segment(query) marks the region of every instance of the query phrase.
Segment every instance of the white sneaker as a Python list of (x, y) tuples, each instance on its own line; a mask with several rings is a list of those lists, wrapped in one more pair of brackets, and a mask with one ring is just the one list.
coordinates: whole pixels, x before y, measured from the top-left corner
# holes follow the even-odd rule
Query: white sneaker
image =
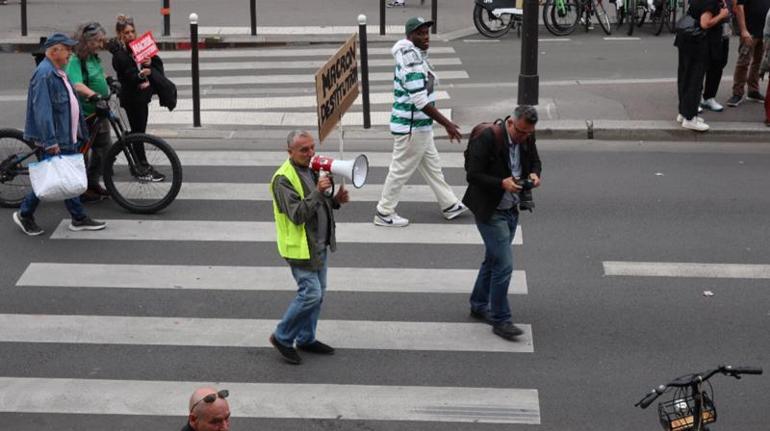
[[(684, 118), (681, 114), (677, 114), (676, 120), (678, 123), (682, 123), (684, 119)], [(705, 122), (705, 120), (701, 117), (696, 116), (694, 119), (700, 122)]]
[(682, 122), (682, 127), (699, 132), (703, 132), (708, 131), (710, 127), (706, 123), (697, 120), (698, 117), (696, 117), (691, 120), (684, 119)]
[(457, 217), (469, 209), (459, 201), (450, 207), (442, 210), (443, 217), (448, 220), (451, 220)]
[(391, 227), (404, 227), (409, 224), (409, 220), (400, 216), (395, 212), (389, 215), (383, 215), (376, 211), (374, 218), (373, 223), (378, 226)]
[(703, 108), (716, 112), (720, 112), (724, 110), (724, 106), (718, 103), (715, 99), (716, 98), (709, 98), (711, 99), (702, 100), (700, 106)]

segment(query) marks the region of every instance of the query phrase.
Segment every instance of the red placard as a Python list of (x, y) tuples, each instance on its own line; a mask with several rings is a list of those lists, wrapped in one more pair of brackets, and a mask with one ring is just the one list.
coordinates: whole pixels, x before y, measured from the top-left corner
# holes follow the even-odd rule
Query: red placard
[(156, 44), (151, 32), (148, 31), (140, 37), (129, 43), (133, 53), (135, 61), (140, 64), (146, 61), (146, 59), (150, 58), (158, 54), (159, 50)]

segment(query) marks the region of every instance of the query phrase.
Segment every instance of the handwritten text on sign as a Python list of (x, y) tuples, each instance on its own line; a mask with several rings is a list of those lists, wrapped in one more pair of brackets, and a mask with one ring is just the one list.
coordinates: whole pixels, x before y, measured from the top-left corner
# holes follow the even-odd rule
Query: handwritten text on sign
[(159, 53), (157, 46), (151, 32), (147, 32), (140, 37), (129, 43), (134, 56), (135, 61), (140, 64), (145, 62), (149, 58), (153, 57)]
[(327, 63), (318, 70), (315, 76), (316, 86), (319, 141), (323, 141), (335, 125), (341, 120), (342, 116), (349, 108), (358, 96), (358, 74), (356, 52), (356, 39), (354, 34)]

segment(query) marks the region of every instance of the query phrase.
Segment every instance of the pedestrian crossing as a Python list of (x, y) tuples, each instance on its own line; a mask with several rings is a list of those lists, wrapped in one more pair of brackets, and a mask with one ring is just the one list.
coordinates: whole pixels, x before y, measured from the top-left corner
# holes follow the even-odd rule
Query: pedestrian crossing
[[(173, 204), (165, 213), (150, 217), (105, 217), (109, 228), (96, 232), (70, 232), (66, 218), (44, 239), (50, 247), (65, 250), (104, 250), (99, 253), (77, 253), (88, 258), (63, 256), (32, 259), (20, 272), (14, 286), (17, 291), (35, 291), (41, 305), (30, 311), (0, 311), (0, 347), (32, 344), (55, 350), (72, 346), (80, 350), (94, 345), (101, 354), (137, 347), (153, 354), (153, 348), (196, 349), (221, 356), (240, 351), (263, 352), (249, 359), (261, 367), (276, 367), (277, 380), (265, 381), (244, 380), (194, 381), (173, 374), (147, 379), (138, 376), (71, 374), (36, 376), (33, 369), (21, 373), (0, 375), (0, 393), (13, 393), (14, 397), (0, 397), (0, 413), (112, 415), (127, 424), (137, 415), (184, 417), (185, 401), (194, 388), (208, 384), (229, 389), (233, 418), (317, 420), (316, 419), (484, 424), (540, 424), (541, 418), (538, 388), (500, 383), (500, 377), (480, 375), (475, 385), (388, 380), (384, 385), (376, 374), (361, 382), (333, 381), (280, 381), (288, 371), (267, 341), (296, 286), (285, 264), (265, 265), (260, 254), (248, 257), (249, 265), (223, 265), (211, 250), (267, 250), (274, 257), (274, 225), (271, 219), (239, 215), (235, 220), (196, 220), (176, 211)], [(410, 227), (395, 229), (376, 227), (371, 222), (371, 209), (363, 214), (354, 212), (336, 226), (340, 251), (356, 246), (369, 248), (376, 261), (332, 257), (329, 272), (329, 311), (337, 304), (378, 303), (385, 299), (404, 303), (439, 300), (460, 304), (461, 315), (440, 313), (441, 317), (424, 317), (421, 312), (380, 307), (375, 312), (325, 311), (318, 324), (319, 337), (339, 350), (325, 366), (347, 367), (346, 357), (362, 352), (399, 357), (413, 353), (419, 355), (408, 367), (433, 367), (440, 355), (452, 356), (452, 367), (467, 368), (467, 361), (480, 361), (488, 355), (510, 355), (511, 360), (534, 355), (536, 330), (530, 322), (516, 323), (525, 333), (514, 343), (495, 336), (488, 325), (467, 318), (467, 301), (483, 252), (483, 244), (469, 216), (450, 221), (414, 219)], [(286, 158), (285, 151), (197, 151), (179, 150), (187, 178), (197, 178), (195, 183), (183, 183), (180, 199), (205, 209), (219, 189), (241, 187), (215, 201), (269, 207), (268, 184), (216, 182), (231, 169), (239, 167), (272, 170)], [(199, 313), (185, 309), (200, 300), (215, 305), (220, 294), (245, 302), (265, 300), (270, 314), (222, 310), (200, 313), (209, 307), (203, 303), (195, 306)], [(59, 296), (81, 298), (125, 298), (125, 306), (104, 309), (85, 300), (82, 305), (45, 312)], [(402, 265), (388, 251), (410, 247), (437, 247), (441, 252), (422, 264)], [(382, 184), (369, 184), (350, 193), (355, 203), (374, 207)], [(525, 270), (517, 266), (510, 289), (512, 301), (530, 292)], [(428, 187), (411, 183), (405, 191), (404, 202), (434, 202)], [(367, 153), (374, 173), (383, 173), (389, 162), (389, 153)], [(467, 263), (455, 268), (442, 268), (443, 254), (468, 254)], [(166, 248), (181, 245), (198, 256), (191, 261), (163, 254)], [(447, 170), (461, 170), (461, 156), (456, 153), (442, 154)], [(518, 229), (513, 247), (524, 246), (523, 225)], [(171, 295), (186, 306), (155, 300)], [(460, 195), (465, 185), (454, 185)]]

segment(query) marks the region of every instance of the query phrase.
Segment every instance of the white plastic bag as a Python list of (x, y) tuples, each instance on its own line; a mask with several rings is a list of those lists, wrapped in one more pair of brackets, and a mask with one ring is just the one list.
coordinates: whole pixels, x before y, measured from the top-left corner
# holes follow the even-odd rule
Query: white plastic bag
[(58, 155), (48, 158), (42, 161), (29, 164), (29, 174), (34, 193), (42, 201), (60, 201), (78, 196), (86, 191), (88, 184), (83, 154)]

